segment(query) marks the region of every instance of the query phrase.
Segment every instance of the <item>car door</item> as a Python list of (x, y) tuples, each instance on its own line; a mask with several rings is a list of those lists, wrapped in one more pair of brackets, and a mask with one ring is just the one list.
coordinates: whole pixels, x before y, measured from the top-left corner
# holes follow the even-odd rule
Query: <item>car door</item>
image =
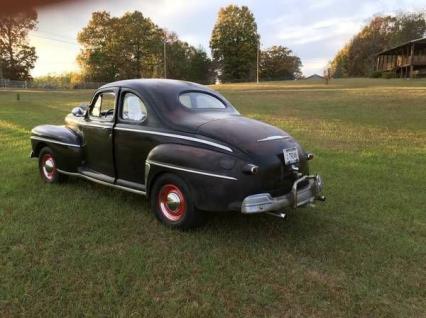
[(149, 106), (140, 94), (132, 90), (123, 88), (120, 93), (120, 100), (117, 115), (117, 122), (114, 131), (114, 147), (117, 177), (116, 184), (140, 190), (145, 190), (145, 161), (150, 151), (157, 143), (155, 138), (151, 135), (144, 133), (144, 131), (150, 130), (150, 126), (156, 121), (152, 111), (150, 111)]
[(107, 182), (113, 183), (115, 179), (115, 175), (113, 151), (113, 131), (118, 89), (108, 89), (97, 93), (93, 100), (88, 113), (82, 125), (83, 136), (84, 140), (83, 148), (84, 154), (84, 162), (81, 173)]

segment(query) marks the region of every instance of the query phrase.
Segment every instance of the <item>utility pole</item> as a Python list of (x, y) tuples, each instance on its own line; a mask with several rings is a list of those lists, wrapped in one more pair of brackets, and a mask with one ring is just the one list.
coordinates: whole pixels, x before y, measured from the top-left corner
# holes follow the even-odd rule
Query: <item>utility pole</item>
[(259, 58), (260, 44), (260, 40), (258, 40), (257, 47), (257, 54), (256, 71), (256, 83), (259, 84)]
[(167, 76), (167, 65), (166, 50), (166, 39), (165, 39), (163, 44), (163, 48), (164, 62), (164, 77), (166, 80)]
[(1, 57), (0, 60), (0, 87), (6, 86), (4, 85), (3, 76), (3, 63)]

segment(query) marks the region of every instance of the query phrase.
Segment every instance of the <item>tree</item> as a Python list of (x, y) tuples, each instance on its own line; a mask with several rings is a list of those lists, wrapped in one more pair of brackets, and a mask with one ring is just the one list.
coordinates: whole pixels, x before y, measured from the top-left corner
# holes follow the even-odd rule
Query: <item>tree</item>
[(213, 82), (214, 78), (212, 70), (212, 62), (205, 51), (201, 47), (197, 48), (191, 47), (190, 60), (190, 69), (188, 75), (188, 80), (204, 84), (209, 84)]
[(164, 31), (154, 24), (150, 18), (144, 17), (142, 13), (138, 11), (125, 13), (118, 21), (115, 36), (116, 41), (117, 63), (119, 67), (119, 78), (126, 78), (159, 77), (162, 73), (163, 53)]
[(386, 17), (375, 17), (368, 26), (364, 27), (360, 33), (353, 39), (348, 51), (348, 56), (347, 71), (350, 76), (362, 77), (363, 76), (368, 76), (374, 69), (376, 58), (376, 54), (386, 48), (389, 44), (390, 36), (394, 30), (395, 18), (388, 16)]
[(92, 17), (87, 26), (79, 33), (77, 38), (79, 43), (83, 45), (83, 47), (77, 59), (85, 75), (88, 80), (99, 81), (104, 82), (116, 79), (118, 75), (118, 68), (115, 61), (114, 53), (116, 55), (114, 48), (115, 44), (114, 38), (115, 36), (114, 31), (117, 20), (116, 18), (112, 18), (108, 12), (103, 11), (101, 12), (93, 12)]
[(165, 36), (166, 46), (166, 63), (167, 67), (166, 74), (168, 78), (179, 79), (187, 79), (186, 76), (189, 70), (189, 54), (190, 46), (185, 42), (180, 41), (175, 33), (170, 33), (166, 32)]
[(159, 65), (162, 61), (160, 57), (163, 39), (163, 31), (148, 18), (145, 18), (141, 12), (137, 11), (125, 13), (122, 17), (118, 18), (110, 16), (108, 12), (103, 11), (92, 13), (92, 18), (89, 23), (78, 35), (78, 42), (84, 46), (78, 58), (78, 60), (87, 78), (96, 81), (109, 81), (119, 79), (146, 77), (151, 77), (158, 73)]
[(28, 38), (28, 32), (35, 29), (37, 24), (37, 14), (35, 10), (31, 9), (12, 16), (0, 15), (0, 66), (3, 77), (13, 80), (27, 80), (31, 79), (30, 71), (34, 68), (34, 65), (37, 58), (35, 48), (29, 45)]
[(204, 69), (210, 67), (210, 61), (207, 56), (185, 42), (180, 41), (176, 34), (167, 32), (156, 25), (148, 18), (144, 17), (140, 11), (128, 12), (121, 17), (111, 17), (109, 13), (105, 12), (94, 12), (89, 23), (78, 35), (78, 41), (84, 46), (78, 58), (80, 64), (87, 79), (106, 82), (119, 79), (160, 77), (164, 77), (164, 45), (166, 45), (167, 63), (167, 77), (171, 78), (191, 80), (207, 83), (209, 72)]
[(335, 77), (351, 77), (368, 76), (374, 69), (376, 54), (384, 49), (389, 44), (390, 36), (393, 31), (395, 21), (394, 17), (387, 16), (385, 17), (376, 17), (366, 26), (342, 49), (338, 52), (331, 64), (333, 72)]
[(334, 77), (339, 78), (344, 78), (349, 76), (348, 73), (348, 54), (349, 46), (345, 45), (336, 55), (332, 61), (330, 62), (329, 69), (331, 69), (331, 72)]
[(384, 50), (424, 36), (426, 31), (426, 22), (424, 13), (416, 14), (400, 14), (396, 16), (378, 16), (373, 18), (370, 23), (366, 26), (345, 45), (336, 55), (331, 64), (333, 72), (335, 77), (343, 77), (368, 76), (373, 73), (376, 60), (376, 54)]
[(223, 81), (245, 81), (254, 80), (256, 73), (256, 57), (259, 40), (259, 36), (257, 32), (257, 27), (254, 16), (246, 6), (231, 5), (220, 9), (216, 23), (212, 32), (210, 43), (213, 58), (218, 68), (219, 77)]
[(167, 58), (167, 77), (170, 78), (192, 81), (206, 84), (211, 82), (211, 61), (203, 49), (191, 46), (186, 42), (180, 41), (175, 33), (166, 33), (166, 40), (167, 46), (166, 50)]
[(262, 79), (267, 80), (289, 80), (297, 78), (300, 78), (302, 74), (300, 69), (302, 65), (301, 61), (299, 57), (293, 55), (293, 52), (289, 49), (285, 47), (281, 46), (273, 46), (268, 49), (261, 52), (260, 63), (260, 75)]
[(411, 13), (407, 14), (401, 14), (397, 17), (394, 28), (397, 31), (391, 34), (389, 46), (393, 47), (405, 42), (407, 42), (411, 40), (420, 38), (424, 36), (426, 31), (426, 21), (424, 13)]

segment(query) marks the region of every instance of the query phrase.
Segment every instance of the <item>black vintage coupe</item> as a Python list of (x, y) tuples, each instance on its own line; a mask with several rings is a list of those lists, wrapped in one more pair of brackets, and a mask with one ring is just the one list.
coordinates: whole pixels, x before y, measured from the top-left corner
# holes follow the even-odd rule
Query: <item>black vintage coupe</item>
[(304, 151), (298, 143), (287, 133), (277, 128), (261, 122), (243, 117), (223, 96), (205, 86), (183, 81), (152, 79), (116, 81), (96, 90), (90, 105), (75, 107), (65, 119), (65, 126), (43, 125), (33, 128), (31, 138), (32, 150), (31, 157), (38, 158), (41, 177), (47, 183), (61, 182), (67, 176), (77, 176), (105, 185), (147, 196), (150, 200), (151, 207), (158, 219), (170, 226), (183, 229), (201, 224), (204, 211), (238, 211), (245, 214), (270, 213), (283, 216), (280, 212), (284, 208), (305, 206), (325, 198), (321, 195), (322, 181), (319, 175), (309, 175), (308, 162), (314, 156)]

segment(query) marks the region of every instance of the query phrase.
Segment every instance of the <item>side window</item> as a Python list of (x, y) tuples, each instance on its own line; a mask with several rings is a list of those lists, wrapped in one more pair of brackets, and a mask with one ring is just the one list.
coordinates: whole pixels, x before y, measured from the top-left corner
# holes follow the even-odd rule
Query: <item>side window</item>
[(115, 110), (115, 93), (111, 92), (104, 92), (106, 93), (101, 93), (97, 96), (96, 101), (94, 105), (91, 109), (90, 112), (90, 116), (94, 117), (98, 117), (102, 119), (106, 119), (110, 120), (113, 118)]
[(182, 105), (190, 109), (225, 109), (226, 105), (218, 98), (206, 93), (200, 92), (188, 92), (180, 95), (179, 99)]
[(132, 93), (127, 92), (124, 96), (123, 103), (121, 118), (125, 120), (139, 122), (143, 120), (147, 117), (147, 110), (145, 105), (141, 99), (139, 97)]
[(102, 99), (102, 95), (99, 95), (97, 98), (95, 105), (93, 107), (90, 112), (90, 115), (95, 117), (99, 117), (100, 115)]

